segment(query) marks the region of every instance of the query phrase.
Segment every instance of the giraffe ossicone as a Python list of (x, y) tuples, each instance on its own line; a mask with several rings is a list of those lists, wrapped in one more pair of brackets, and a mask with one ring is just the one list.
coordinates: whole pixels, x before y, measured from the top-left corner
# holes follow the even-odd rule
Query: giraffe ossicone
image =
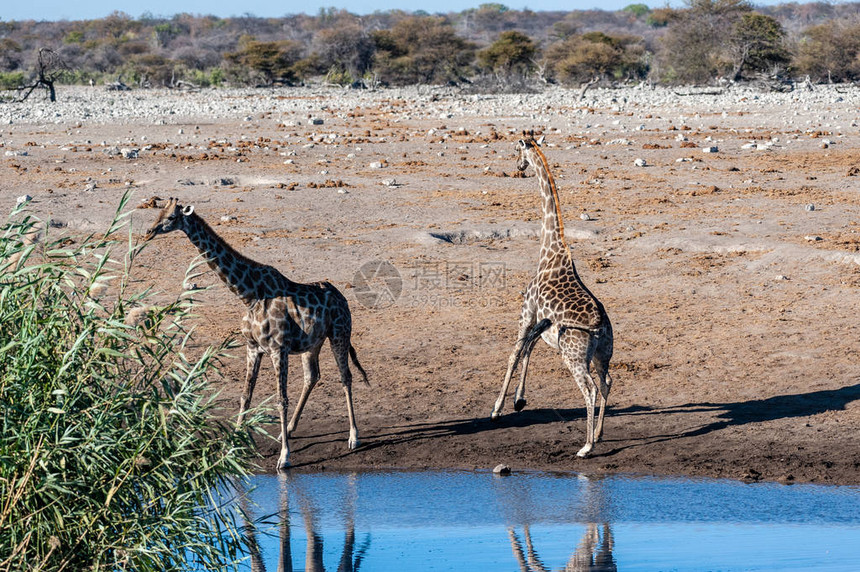
[[(351, 315), (347, 301), (341, 292), (327, 281), (304, 284), (291, 281), (273, 267), (253, 261), (236, 251), (199, 216), (191, 205), (182, 207), (176, 198), (170, 198), (145, 236), (146, 242), (158, 235), (178, 230), (183, 231), (208, 264), (248, 308), (240, 327), (246, 341), (247, 356), (245, 385), (240, 400), (238, 427), (243, 425), (244, 417), (251, 400), (263, 354), (270, 354), (278, 380), (278, 406), (281, 428), (281, 450), (277, 467), (280, 471), (289, 467), (289, 435), (295, 428), (310, 394), (320, 377), (319, 354), (323, 343), (328, 339), (338, 367), (346, 399), (349, 424), (348, 448), (355, 449), (360, 445), (352, 400), (352, 375), (349, 365), (350, 358), (366, 382), (366, 373), (358, 361), (356, 352), (351, 343)], [(304, 374), (304, 385), (291, 419), (287, 422), (287, 392), (288, 358), (292, 353), (301, 355)]]
[[(527, 287), (522, 305), (518, 337), (508, 362), (508, 367), (492, 412), (492, 420), (500, 417), (514, 370), (521, 364), (520, 380), (516, 390), (514, 408), (518, 412), (526, 406), (525, 393), (527, 371), (531, 352), (539, 339), (560, 351), (563, 362), (570, 371), (583, 395), (586, 407), (586, 442), (576, 455), (586, 457), (602, 435), (605, 408), (612, 381), (608, 370), (613, 351), (613, 333), (609, 317), (602, 304), (582, 282), (577, 272), (571, 252), (564, 238), (564, 228), (558, 192), (547, 161), (539, 146), (543, 139), (535, 140), (533, 133), (524, 133), (518, 144), (517, 168), (522, 172), (531, 166), (537, 176), (542, 202), (542, 221), (540, 255), (536, 274)], [(600, 395), (600, 406), (598, 418), (594, 414), (598, 391)]]

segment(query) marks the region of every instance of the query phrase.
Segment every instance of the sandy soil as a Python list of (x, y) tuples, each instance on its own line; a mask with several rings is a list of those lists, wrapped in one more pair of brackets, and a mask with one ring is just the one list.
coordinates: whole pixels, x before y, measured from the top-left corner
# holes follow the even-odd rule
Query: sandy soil
[[(160, 120), (127, 118), (107, 123), (63, 112), (56, 121), (19, 120), (20, 108), (4, 107), (0, 143), (3, 208), (11, 208), (17, 197), (31, 194), (33, 211), (64, 223), (71, 234), (103, 228), (124, 190), (134, 189), (134, 202), (174, 196), (193, 206), (234, 246), (256, 260), (275, 265), (294, 281), (331, 280), (349, 299), (354, 319), (353, 342), (370, 377), (370, 387), (356, 383), (354, 395), (363, 447), (348, 452), (345, 405), (331, 354), (323, 350), (321, 380), (292, 439), (292, 462), (299, 468), (491, 468), (501, 462), (516, 468), (709, 476), (752, 480), (860, 484), (860, 363), (858, 359), (860, 288), (860, 134), (858, 100), (822, 87), (814, 94), (787, 94), (763, 101), (752, 92), (697, 98), (666, 94), (656, 103), (636, 93), (593, 90), (582, 104), (566, 91), (545, 99), (534, 96), (470, 97), (443, 90), (362, 93), (310, 90), (172, 95), (160, 92), (110, 95), (115, 98), (199, 99), (199, 116), (165, 113)], [(606, 306), (615, 327), (614, 379), (603, 440), (587, 460), (574, 456), (584, 441), (583, 400), (558, 355), (542, 343), (533, 353), (525, 411), (514, 414), (510, 397), (500, 423), (488, 421), (517, 331), (521, 293), (537, 265), (539, 217), (538, 184), (531, 171), (517, 177), (513, 144), (523, 128), (546, 133), (546, 152), (560, 188), (568, 240), (584, 281)], [(134, 271), (141, 285), (155, 285), (165, 299), (175, 297), (196, 251), (183, 235), (161, 237), (148, 246)], [(238, 332), (243, 307), (211, 272), (196, 280), (215, 287), (201, 294), (199, 343), (216, 343)], [(235, 409), (245, 370), (242, 350), (225, 365), (224, 403)], [(275, 394), (271, 365), (264, 362), (254, 402)], [(155, 219), (156, 210), (141, 208), (133, 216), (140, 233)], [(277, 460), (277, 443), (259, 442), (268, 471)], [(230, 113), (207, 114), (204, 103), (216, 99), (233, 104)], [(290, 398), (301, 388), (300, 359), (292, 359)], [(80, 90), (76, 96), (106, 106), (104, 92)], [(112, 147), (140, 149), (137, 159), (108, 153)]]

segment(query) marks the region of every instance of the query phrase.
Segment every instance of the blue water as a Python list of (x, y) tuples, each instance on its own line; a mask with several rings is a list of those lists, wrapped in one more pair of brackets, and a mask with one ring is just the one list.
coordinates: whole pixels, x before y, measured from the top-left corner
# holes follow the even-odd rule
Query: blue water
[(248, 570), (560, 570), (677, 570), (860, 570), (860, 488), (805, 485), (752, 484), (702, 479), (666, 479), (616, 476), (591, 478), (578, 475), (528, 472), (499, 477), (487, 472), (431, 472), (301, 473), (254, 477), (247, 507), (254, 516), (272, 515), (255, 538), (260, 548)]

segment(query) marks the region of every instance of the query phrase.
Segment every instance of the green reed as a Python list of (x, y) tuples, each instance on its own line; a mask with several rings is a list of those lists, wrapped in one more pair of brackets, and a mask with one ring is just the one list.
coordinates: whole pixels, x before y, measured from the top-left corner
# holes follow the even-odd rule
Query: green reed
[[(125, 195), (107, 232), (71, 240), (26, 214), (25, 207), (17, 208), (0, 230), (0, 570), (150, 570), (231, 569), (246, 551), (245, 536), (231, 504), (237, 487), (253, 468), (256, 456), (249, 432), (237, 430), (216, 404), (217, 393), (209, 387), (228, 346), (200, 349), (191, 343), (194, 302), (188, 292), (166, 305), (152, 306), (152, 291), (133, 292), (130, 270), (139, 249), (134, 246)], [(260, 420), (250, 415), (246, 424), (255, 425)]]

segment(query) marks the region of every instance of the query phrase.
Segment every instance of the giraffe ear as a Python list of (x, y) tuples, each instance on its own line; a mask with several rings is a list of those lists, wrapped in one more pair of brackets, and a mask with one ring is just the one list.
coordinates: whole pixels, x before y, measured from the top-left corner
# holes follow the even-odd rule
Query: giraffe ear
[(194, 208), (193, 205), (188, 205), (182, 211), (184, 216), (188, 216), (192, 214), (194, 212)]

